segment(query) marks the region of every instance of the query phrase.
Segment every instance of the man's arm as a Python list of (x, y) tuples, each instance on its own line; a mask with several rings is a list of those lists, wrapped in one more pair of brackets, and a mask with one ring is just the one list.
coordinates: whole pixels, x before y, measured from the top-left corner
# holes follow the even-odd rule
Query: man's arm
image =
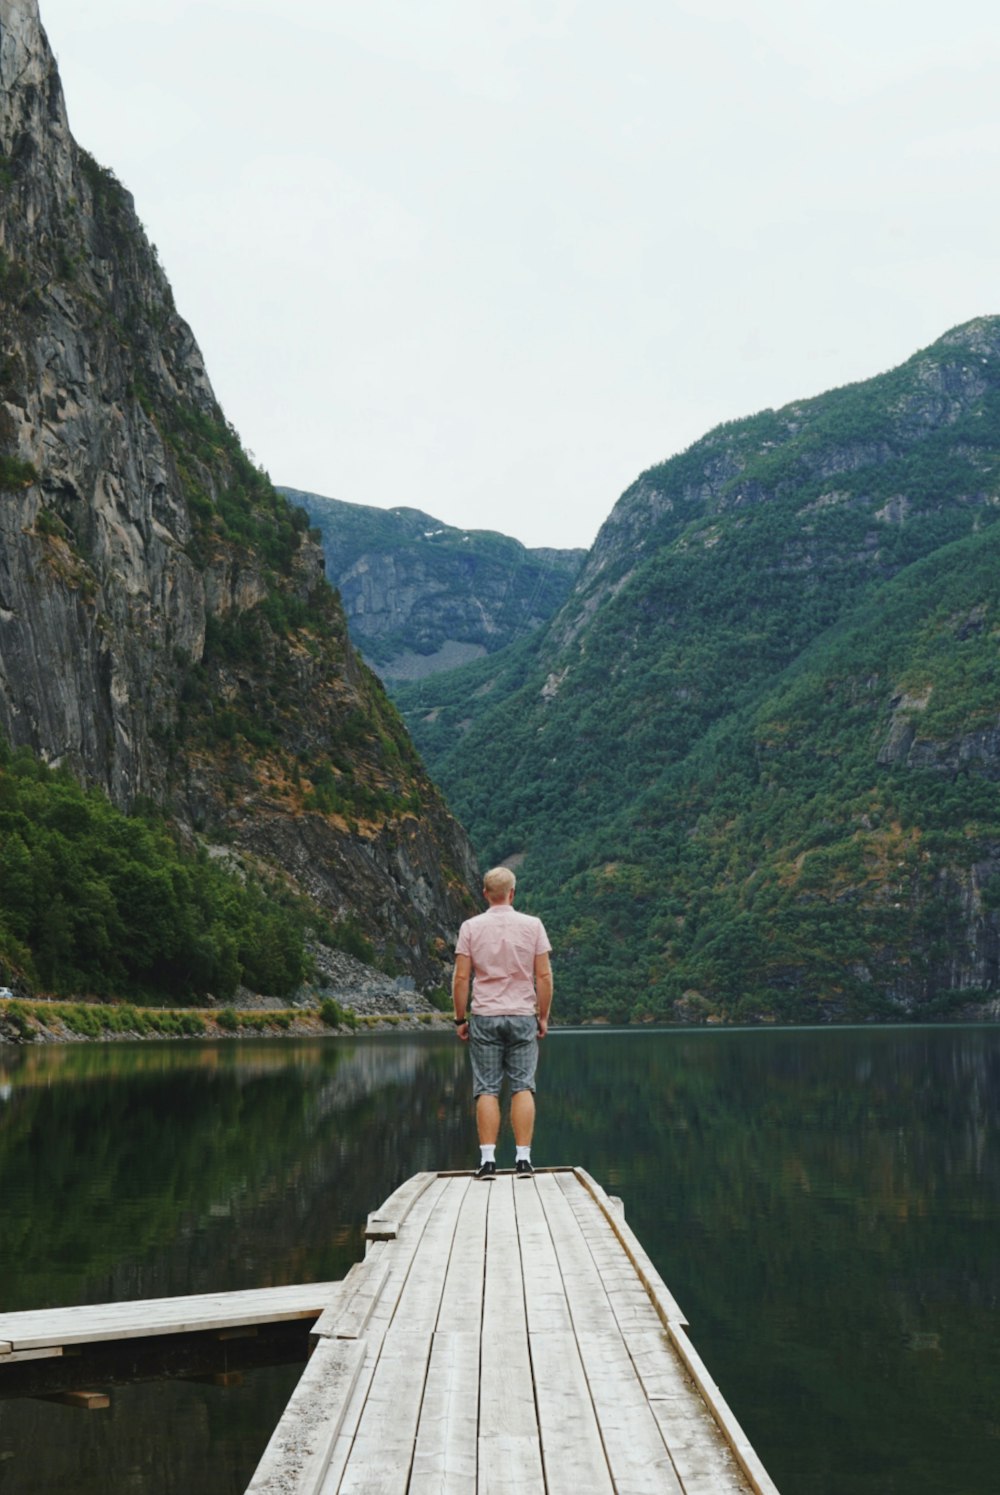
[[(455, 1015), (456, 1019), (467, 1019), (468, 1003), (471, 974), (471, 958), (467, 955), (460, 954), (456, 956), (452, 979), (452, 995)], [(464, 1041), (468, 1041), (469, 1031), (467, 1026), (456, 1025), (458, 1036)]]
[(538, 1037), (542, 1038), (546, 1035), (553, 994), (553, 977), (549, 953), (534, 956), (534, 974), (537, 1002)]

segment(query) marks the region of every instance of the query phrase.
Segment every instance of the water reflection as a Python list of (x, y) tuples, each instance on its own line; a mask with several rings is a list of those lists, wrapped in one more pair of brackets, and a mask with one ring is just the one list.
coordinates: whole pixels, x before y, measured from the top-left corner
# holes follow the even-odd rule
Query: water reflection
[(790, 1492), (993, 1491), (996, 1487), (998, 1350), (990, 1319), (1000, 1291), (998, 1115), (1000, 1111), (1000, 1036), (995, 1029), (768, 1033), (764, 1032), (612, 1037), (555, 1051), (564, 1145), (578, 1132), (581, 1095), (608, 1124), (590, 1138), (592, 1170), (616, 1182), (635, 1226), (691, 1320), (695, 1340), (782, 1488)]
[[(1000, 1032), (991, 1028), (848, 1031), (555, 1034), (547, 1041), (540, 1078), (539, 1161), (582, 1163), (625, 1202), (628, 1216), (690, 1318), (696, 1343), (785, 1493), (993, 1492), (1000, 1417), (994, 1404), (1000, 1361), (993, 1321), (998, 1295)], [(363, 1219), (401, 1180), (420, 1168), (467, 1166), (474, 1154), (464, 1050), (447, 1034), (340, 1042), (96, 1045), (0, 1050), (0, 1306), (7, 1308), (191, 1292), (340, 1277), (360, 1254)], [(213, 1459), (232, 1472), (210, 1488), (242, 1490), (295, 1372), (255, 1372), (240, 1391), (152, 1386), (115, 1393), (112, 1413), (89, 1417), (34, 1403), (0, 1403), (0, 1491), (196, 1491)], [(164, 1449), (166, 1406), (184, 1430)]]

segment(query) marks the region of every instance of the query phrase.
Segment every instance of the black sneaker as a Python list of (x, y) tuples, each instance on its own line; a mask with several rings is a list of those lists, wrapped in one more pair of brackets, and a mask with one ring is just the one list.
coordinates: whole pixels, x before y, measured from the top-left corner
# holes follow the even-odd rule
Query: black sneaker
[(515, 1168), (515, 1175), (518, 1177), (528, 1177), (533, 1175), (534, 1170), (530, 1160), (524, 1159), (516, 1161)]
[(492, 1160), (481, 1163), (475, 1174), (475, 1178), (481, 1180), (493, 1180), (496, 1176), (496, 1164)]

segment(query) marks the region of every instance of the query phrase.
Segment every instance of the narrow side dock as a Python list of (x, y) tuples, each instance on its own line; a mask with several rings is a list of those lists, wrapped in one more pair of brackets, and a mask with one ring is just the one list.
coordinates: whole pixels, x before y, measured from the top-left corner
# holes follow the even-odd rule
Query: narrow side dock
[(314, 1352), (249, 1486), (248, 1495), (353, 1495), (392, 1491), (423, 1495), (481, 1495), (497, 1491), (553, 1495), (626, 1492), (630, 1495), (777, 1495), (777, 1490), (687, 1337), (685, 1319), (615, 1202), (581, 1169), (552, 1169), (525, 1179), (502, 1173), (490, 1184), (464, 1174), (417, 1174), (368, 1219), (366, 1258), (349, 1272), (313, 1329)]
[(69, 1347), (178, 1334), (233, 1331), (248, 1327), (318, 1317), (342, 1284), (331, 1282), (221, 1293), (7, 1313), (0, 1313), (0, 1368), (31, 1360), (61, 1357)]

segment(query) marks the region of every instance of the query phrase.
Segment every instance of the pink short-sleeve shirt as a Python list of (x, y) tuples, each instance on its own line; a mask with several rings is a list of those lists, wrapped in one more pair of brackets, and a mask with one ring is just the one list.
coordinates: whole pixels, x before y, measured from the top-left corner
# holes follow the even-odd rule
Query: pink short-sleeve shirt
[(509, 904), (492, 904), (485, 912), (464, 922), (459, 931), (456, 954), (470, 957), (473, 970), (472, 1011), (483, 1016), (529, 1014), (536, 1011), (534, 976), (534, 957), (550, 952), (552, 948), (541, 920), (517, 911)]

